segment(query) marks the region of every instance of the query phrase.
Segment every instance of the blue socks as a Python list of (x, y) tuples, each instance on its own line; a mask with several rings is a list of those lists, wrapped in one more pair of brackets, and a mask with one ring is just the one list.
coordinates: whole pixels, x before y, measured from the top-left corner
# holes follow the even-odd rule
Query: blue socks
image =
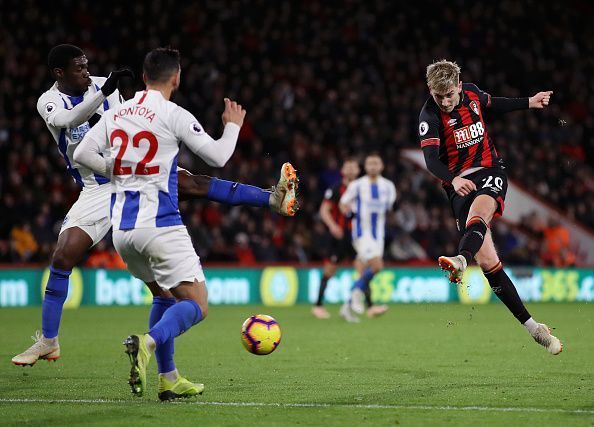
[(172, 340), (202, 320), (202, 311), (196, 302), (192, 300), (182, 300), (166, 310), (159, 321), (150, 329), (149, 334), (155, 341), (158, 348), (164, 344), (170, 339)]
[(269, 207), (270, 192), (254, 186), (224, 180), (212, 177), (209, 187), (207, 197), (210, 200), (232, 205), (243, 205), (257, 207)]
[(63, 308), (68, 293), (69, 277), (72, 271), (61, 270), (50, 266), (50, 273), (45, 292), (45, 296), (42, 305), (42, 330), (44, 338), (52, 338), (57, 337)]
[[(174, 353), (174, 338), (171, 338), (156, 348), (155, 353), (159, 373), (163, 373), (170, 372), (175, 370), (175, 365), (173, 357)], [(149, 328), (151, 328), (157, 324), (167, 310), (176, 304), (176, 298), (170, 298), (154, 297), (152, 306), (149, 317)]]
[(366, 268), (363, 273), (358, 280), (353, 283), (352, 289), (356, 289), (357, 288), (364, 292), (364, 294), (367, 289), (369, 289), (369, 284), (370, 282), (373, 278), (375, 274), (372, 270), (371, 268)]

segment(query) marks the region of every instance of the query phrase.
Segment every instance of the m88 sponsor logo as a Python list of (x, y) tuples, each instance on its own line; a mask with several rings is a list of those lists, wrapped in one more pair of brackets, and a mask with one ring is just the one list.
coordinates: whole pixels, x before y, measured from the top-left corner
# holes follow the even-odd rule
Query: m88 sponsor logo
[(457, 148), (464, 148), (475, 144), (479, 142), (482, 137), (484, 133), (484, 127), (481, 121), (467, 126), (454, 130), (454, 138)]

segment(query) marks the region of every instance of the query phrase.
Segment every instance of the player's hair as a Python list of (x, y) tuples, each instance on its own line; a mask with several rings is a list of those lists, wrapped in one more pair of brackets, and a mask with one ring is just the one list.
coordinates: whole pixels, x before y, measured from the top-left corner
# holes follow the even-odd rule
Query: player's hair
[(173, 73), (177, 73), (180, 68), (180, 55), (178, 50), (170, 48), (157, 48), (148, 53), (145, 57), (143, 64), (143, 71), (146, 77), (147, 81), (154, 82), (164, 82), (168, 80)]
[(452, 85), (458, 85), (460, 73), (461, 72), (460, 67), (454, 62), (443, 59), (430, 64), (427, 68), (426, 73), (427, 83), (430, 89), (440, 93), (444, 93), (448, 91)]
[(370, 157), (376, 157), (380, 158), (380, 160), (382, 159), (380, 153), (377, 151), (372, 151), (366, 154), (365, 159), (369, 158)]
[(84, 56), (84, 52), (79, 47), (69, 44), (61, 44), (56, 46), (51, 49), (48, 55), (48, 65), (51, 71), (56, 68), (66, 69), (71, 59)]

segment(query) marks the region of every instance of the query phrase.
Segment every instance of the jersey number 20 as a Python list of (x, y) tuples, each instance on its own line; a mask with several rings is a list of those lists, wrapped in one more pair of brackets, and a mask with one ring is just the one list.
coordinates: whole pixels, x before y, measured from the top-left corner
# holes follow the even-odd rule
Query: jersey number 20
[[(158, 148), (158, 141), (153, 133), (146, 131), (141, 131), (133, 136), (132, 141), (132, 146), (139, 149), (140, 141), (145, 140), (149, 142), (149, 148), (144, 157), (136, 166), (134, 173), (136, 175), (150, 175), (159, 173), (159, 165), (147, 165), (154, 157)], [(132, 175), (132, 167), (128, 166), (122, 166), (122, 159), (128, 146), (129, 138), (128, 134), (121, 129), (115, 129), (110, 136), (110, 144), (113, 148), (115, 138), (119, 138), (121, 141), (121, 145), (114, 162), (113, 173), (115, 175)]]

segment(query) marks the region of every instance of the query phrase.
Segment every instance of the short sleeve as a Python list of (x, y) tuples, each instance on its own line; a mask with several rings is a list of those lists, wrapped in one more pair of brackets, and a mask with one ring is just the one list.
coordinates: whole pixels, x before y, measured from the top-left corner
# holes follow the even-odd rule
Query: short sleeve
[(334, 192), (332, 188), (327, 188), (324, 194), (324, 199), (329, 201), (332, 200), (333, 196), (334, 196)]
[(440, 120), (436, 113), (425, 106), (420, 113), (418, 132), (421, 148), (428, 146), (439, 146), (440, 144), (439, 132)]

